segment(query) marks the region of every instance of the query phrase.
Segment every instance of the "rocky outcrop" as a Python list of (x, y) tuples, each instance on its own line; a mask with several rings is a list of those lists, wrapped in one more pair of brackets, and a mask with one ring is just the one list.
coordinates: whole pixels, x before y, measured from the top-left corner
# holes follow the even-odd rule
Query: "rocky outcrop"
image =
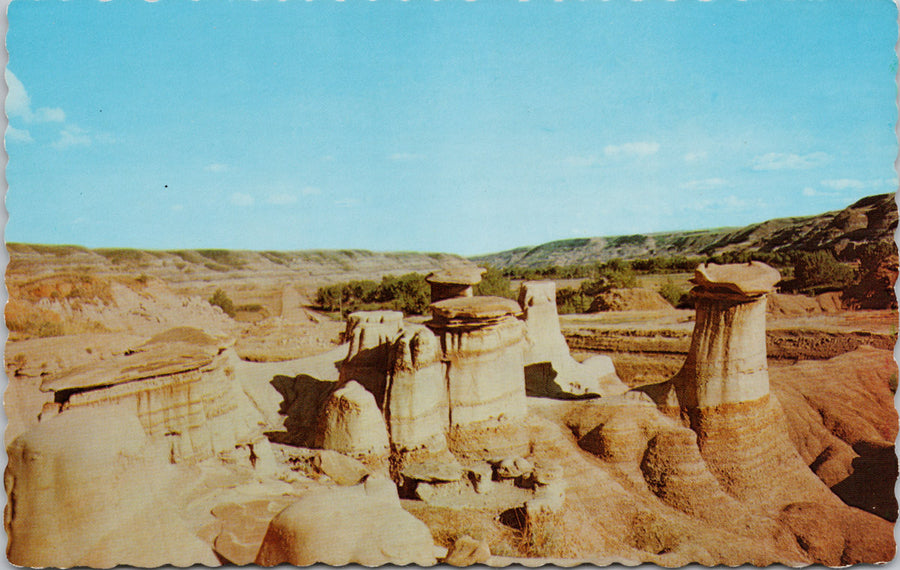
[(627, 389), (617, 376), (611, 358), (601, 355), (593, 356), (581, 364), (573, 359), (561, 330), (556, 304), (556, 287), (553, 281), (531, 281), (521, 284), (518, 300), (524, 315), (526, 343), (524, 358), (527, 395), (564, 398), (591, 395), (611, 395), (624, 393)]
[(448, 268), (430, 273), (425, 277), (431, 288), (431, 301), (435, 302), (458, 297), (472, 297), (474, 293), (474, 286), (480, 282), (486, 269), (482, 267), (461, 266)]
[(380, 409), (383, 407), (386, 384), (390, 367), (391, 345), (398, 337), (403, 327), (402, 312), (394, 311), (362, 311), (349, 314), (344, 338), (349, 342), (348, 354), (340, 367), (340, 382), (357, 381), (373, 394)]
[(523, 353), (524, 325), (517, 317), (520, 312), (519, 305), (510, 300), (496, 297), (450, 298), (431, 305), (434, 318), (426, 324), (440, 340), (444, 358), (447, 362), (447, 379), (450, 428), (454, 428), (514, 421), (524, 416), (526, 411)]
[(386, 456), (389, 450), (389, 442), (384, 420), (376, 404), (372, 394), (355, 381), (349, 381), (331, 395), (326, 402), (321, 413), (316, 443), (317, 447), (333, 450), (347, 455), (365, 457), (373, 456), (378, 457)]
[(354, 563), (369, 566), (390, 564), (427, 566), (435, 564), (431, 533), (424, 524), (402, 509), (395, 487), (388, 479), (370, 479), (362, 485), (320, 489), (311, 492), (279, 513), (271, 522), (264, 538), (255, 563), (262, 566), (272, 566), (283, 564), (306, 566), (316, 563), (338, 566)]
[(171, 564), (182, 566), (197, 564), (219, 565), (210, 548), (192, 533), (174, 510), (171, 498), (180, 473), (180, 467), (169, 464), (166, 449), (151, 445), (139, 420), (125, 407), (107, 406), (99, 409), (83, 407), (68, 410), (38, 425), (16, 439), (8, 450), (9, 461), (5, 476), (8, 498), (4, 520), (9, 539), (7, 554), (13, 564), (32, 567), (49, 566), (61, 567), (80, 566), (109, 567), (120, 564), (149, 567)]
[(397, 451), (405, 451), (426, 448), (433, 453), (439, 453), (447, 449), (445, 432), (449, 424), (449, 404), (440, 344), (434, 334), (425, 326), (408, 326), (392, 345), (389, 388), (386, 397), (385, 415), (387, 419), (392, 444)]
[(119, 404), (133, 411), (147, 435), (165, 437), (169, 445), (171, 459), (176, 462), (198, 462), (222, 453), (230, 454), (240, 447), (248, 457), (271, 457), (269, 445), (263, 434), (263, 419), (242, 390), (234, 374), (234, 355), (222, 341), (193, 328), (183, 327), (170, 330), (155, 336), (145, 343), (107, 360), (75, 368), (63, 374), (46, 379), (41, 386), (41, 390), (54, 392), (54, 399), (62, 411), (83, 407), (96, 409)]

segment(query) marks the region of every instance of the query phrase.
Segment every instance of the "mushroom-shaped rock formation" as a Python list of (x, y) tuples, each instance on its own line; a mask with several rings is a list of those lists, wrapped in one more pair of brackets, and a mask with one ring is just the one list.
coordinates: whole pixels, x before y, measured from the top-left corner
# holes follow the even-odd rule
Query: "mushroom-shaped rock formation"
[(518, 300), (524, 314), (526, 339), (524, 358), (527, 395), (565, 398), (594, 395), (612, 395), (624, 393), (628, 388), (618, 378), (611, 359), (603, 355), (593, 356), (583, 363), (579, 363), (572, 357), (560, 327), (556, 304), (556, 284), (551, 281), (529, 281), (521, 284)]
[(448, 426), (448, 398), (440, 345), (434, 334), (425, 326), (409, 326), (393, 344), (392, 351), (389, 386), (386, 401), (385, 413), (393, 446), (398, 451), (426, 448), (433, 453), (445, 451), (447, 447), (445, 433)]
[(765, 338), (766, 296), (780, 279), (779, 271), (759, 262), (745, 264), (722, 265), (704, 264), (697, 268), (693, 281), (696, 285), (692, 291), (696, 306), (696, 322), (688, 356), (682, 370), (671, 381), (643, 389), (659, 404), (671, 408), (679, 407), (692, 410), (759, 400), (769, 395), (769, 386)]
[(100, 408), (120, 403), (134, 411), (148, 436), (166, 436), (170, 446), (170, 454), (173, 461), (201, 461), (221, 453), (233, 453), (236, 448), (245, 448), (249, 457), (272, 456), (262, 429), (263, 419), (243, 391), (234, 375), (233, 354), (222, 341), (194, 328), (182, 327), (169, 330), (153, 337), (145, 343), (116, 357), (73, 369), (57, 376), (44, 380), (40, 390), (54, 392), (54, 398), (63, 411), (80, 407)]
[(364, 457), (369, 456), (377, 457), (386, 455), (389, 449), (389, 441), (383, 417), (376, 404), (373, 395), (357, 382), (349, 381), (328, 398), (321, 413), (316, 443), (319, 447), (336, 451), (352, 456)]
[(431, 301), (435, 302), (458, 297), (470, 297), (474, 295), (473, 287), (480, 282), (486, 269), (481, 267), (461, 266), (432, 272), (426, 276), (426, 281), (431, 285)]
[[(832, 519), (824, 523), (838, 527), (843, 537), (837, 556), (860, 562), (875, 562), (891, 559), (894, 547), (891, 524), (882, 519), (847, 506), (809, 469), (790, 440), (786, 418), (778, 400), (770, 395), (765, 340), (766, 297), (780, 278), (778, 271), (754, 261), (749, 264), (725, 265), (704, 264), (695, 271), (693, 291), (697, 313), (689, 354), (683, 367), (676, 376), (667, 382), (642, 388), (668, 415), (680, 415), (697, 435), (697, 444), (704, 462), (726, 494), (774, 519), (790, 511), (789, 525), (801, 547), (818, 560), (824, 559), (813, 550), (806, 533), (819, 514), (827, 512)], [(681, 477), (678, 470), (690, 471), (689, 463), (698, 463), (686, 455), (681, 458), (666, 451), (675, 441), (655, 440), (649, 449), (641, 466), (651, 488), (689, 510), (695, 508), (679, 498), (679, 487), (689, 479), (703, 483), (696, 475)], [(658, 465), (677, 462), (684, 464), (663, 478)], [(792, 507), (812, 502), (822, 508), (818, 511)]]
[(7, 554), (12, 564), (35, 567), (66, 567), (77, 566), (110, 567), (120, 564), (143, 567), (155, 567), (167, 564), (182, 566), (196, 564), (219, 565), (210, 547), (194, 536), (172, 508), (171, 494), (182, 467), (169, 464), (165, 450), (152, 445), (138, 419), (126, 407), (108, 406), (100, 409), (84, 407), (68, 410), (39, 424), (16, 439), (8, 449), (9, 461), (5, 477), (8, 499), (5, 514), (5, 525), (9, 539)]
[(317, 563), (338, 566), (354, 563), (369, 566), (379, 566), (387, 564), (430, 566), (436, 563), (432, 538), (428, 527), (402, 508), (395, 487), (388, 479), (369, 478), (364, 484), (351, 487), (336, 487), (321, 489), (311, 492), (276, 515), (270, 524), (256, 559), (256, 565), (273, 566), (285, 563), (298, 566), (306, 566)]
[(516, 302), (498, 297), (466, 297), (442, 300), (431, 305), (433, 317), (427, 324), (440, 340), (444, 358), (447, 362), (447, 378), (450, 428), (463, 427), (486, 422), (496, 424), (524, 417), (526, 410), (523, 353), (524, 325), (517, 317), (521, 310)]

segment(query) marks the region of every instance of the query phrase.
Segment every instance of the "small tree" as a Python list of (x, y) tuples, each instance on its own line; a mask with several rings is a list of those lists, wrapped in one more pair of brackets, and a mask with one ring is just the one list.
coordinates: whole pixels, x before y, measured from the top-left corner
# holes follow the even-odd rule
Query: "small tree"
[(660, 286), (659, 291), (660, 295), (668, 301), (672, 305), (677, 308), (683, 305), (685, 300), (686, 292), (670, 277)]
[(211, 305), (219, 307), (230, 317), (234, 317), (236, 313), (233, 301), (231, 300), (223, 290), (219, 288), (214, 293), (208, 301)]
[(475, 295), (484, 296), (496, 296), (500, 297), (513, 298), (514, 294), (511, 288), (510, 280), (498, 269), (491, 266), (483, 266), (487, 269), (481, 280), (474, 288)]
[(841, 289), (847, 286), (854, 280), (854, 270), (848, 266), (837, 261), (830, 251), (821, 250), (811, 253), (801, 252), (795, 257), (794, 268), (794, 275), (795, 289), (803, 293), (812, 294), (831, 289)]

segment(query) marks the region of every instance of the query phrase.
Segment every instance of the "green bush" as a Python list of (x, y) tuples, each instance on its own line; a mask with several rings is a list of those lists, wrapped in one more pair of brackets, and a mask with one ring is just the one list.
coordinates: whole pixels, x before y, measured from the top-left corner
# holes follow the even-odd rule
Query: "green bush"
[(222, 289), (217, 289), (208, 301), (211, 305), (219, 307), (230, 317), (234, 317), (236, 313), (234, 303)]
[(660, 287), (658, 291), (660, 295), (664, 298), (673, 306), (677, 308), (684, 305), (686, 300), (687, 292), (670, 278), (667, 278), (665, 282)]
[(851, 284), (854, 278), (854, 272), (852, 268), (842, 263), (838, 262), (831, 252), (822, 250), (810, 253), (804, 252), (796, 254), (794, 264), (794, 279), (793, 288), (797, 291), (807, 294), (817, 294), (823, 291), (842, 289)]
[(398, 277), (389, 275), (384, 277), (380, 283), (369, 280), (359, 280), (341, 283), (319, 288), (316, 295), (316, 303), (318, 307), (330, 312), (339, 311), (344, 315), (357, 310), (371, 310), (381, 308), (401, 310), (409, 314), (423, 314), (430, 303), (430, 287), (423, 276), (417, 273), (411, 273)]
[(499, 269), (489, 266), (484, 266), (487, 270), (482, 277), (482, 281), (474, 287), (474, 291), (475, 295), (484, 296), (495, 296), (509, 298), (515, 298), (516, 294), (511, 288), (510, 280)]

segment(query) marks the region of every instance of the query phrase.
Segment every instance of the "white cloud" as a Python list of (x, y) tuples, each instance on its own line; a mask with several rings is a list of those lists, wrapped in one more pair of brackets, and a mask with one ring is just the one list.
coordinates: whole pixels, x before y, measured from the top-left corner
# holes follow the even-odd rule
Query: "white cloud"
[(680, 188), (688, 190), (710, 190), (729, 186), (730, 184), (727, 180), (720, 178), (707, 178), (709, 179), (691, 180), (680, 185)]
[(631, 142), (618, 145), (609, 145), (604, 148), (604, 154), (609, 157), (638, 157), (649, 156), (657, 153), (660, 147), (659, 143), (655, 142)]
[(821, 152), (816, 152), (802, 155), (785, 153), (769, 153), (755, 157), (752, 166), (753, 170), (805, 170), (819, 167), (829, 162), (831, 157), (827, 153)]
[(87, 131), (75, 125), (66, 125), (60, 132), (59, 138), (51, 145), (58, 149), (62, 149), (79, 146), (91, 146), (92, 140)]
[(811, 187), (805, 187), (802, 191), (803, 196), (810, 197), (814, 197), (820, 195), (820, 193), (813, 188)]
[(17, 129), (11, 126), (8, 126), (6, 133), (7, 140), (12, 141), (24, 143), (30, 143), (35, 141), (30, 135), (29, 131), (22, 129)]
[(289, 193), (278, 193), (270, 196), (267, 200), (268, 204), (281, 205), (288, 205), (297, 203), (298, 199), (296, 195)]
[(255, 203), (255, 199), (251, 195), (244, 193), (236, 192), (232, 193), (229, 200), (233, 205), (241, 207), (250, 207)]
[(708, 153), (705, 151), (696, 151), (687, 153), (683, 157), (685, 162), (691, 163), (700, 161), (705, 159), (708, 157)]
[(204, 167), (204, 170), (215, 173), (220, 173), (228, 171), (230, 167), (226, 164), (222, 163), (213, 163)]
[(174, 212), (178, 212), (183, 211), (184, 208), (182, 204), (173, 204), (170, 209)]
[(305, 196), (318, 195), (322, 192), (320, 188), (312, 186), (307, 186), (301, 189), (301, 194)]
[(343, 199), (337, 200), (333, 203), (338, 207), (347, 208), (355, 207), (359, 205), (359, 200), (354, 198)]
[(399, 152), (388, 156), (388, 159), (392, 161), (405, 162), (419, 160), (424, 157), (419, 154), (403, 152)]
[(32, 111), (30, 98), (23, 84), (8, 68), (5, 73), (8, 90), (6, 102), (6, 110), (9, 117), (20, 118), (27, 122), (65, 122), (65, 114), (63, 110), (57, 107), (52, 108), (42, 107)]

